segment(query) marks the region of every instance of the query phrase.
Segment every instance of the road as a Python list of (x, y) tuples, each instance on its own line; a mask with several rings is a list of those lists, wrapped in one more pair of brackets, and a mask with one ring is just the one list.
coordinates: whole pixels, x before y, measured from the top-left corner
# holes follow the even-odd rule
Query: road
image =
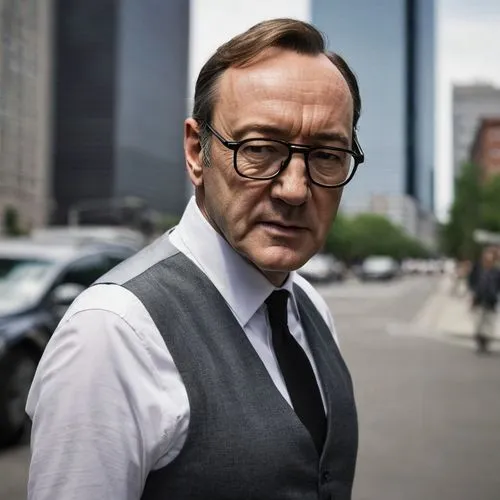
[(423, 332), (422, 337), (414, 336), (413, 319), (437, 285), (435, 280), (412, 278), (387, 286), (376, 284), (365, 286), (355, 284), (323, 291), (334, 312), (344, 354), (351, 369), (356, 389), (360, 422), (360, 448), (353, 500), (498, 500), (500, 496), (500, 355), (477, 356), (470, 345), (432, 340), (432, 332)]
[[(355, 281), (318, 287), (333, 311), (342, 349), (352, 372), (357, 398), (360, 423), (360, 448), (353, 500), (498, 500), (500, 496), (500, 356), (495, 354), (485, 357), (476, 356), (469, 344), (445, 342), (433, 338), (432, 332), (415, 335), (414, 319), (437, 287), (436, 279), (406, 278), (389, 284), (362, 284)], [(0, 500), (16, 500), (25, 499), (28, 452), (26, 445), (0, 452)]]

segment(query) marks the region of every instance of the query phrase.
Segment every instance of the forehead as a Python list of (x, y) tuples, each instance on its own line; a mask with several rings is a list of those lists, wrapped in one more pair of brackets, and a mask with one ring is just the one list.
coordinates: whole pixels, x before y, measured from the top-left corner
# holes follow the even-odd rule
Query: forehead
[(304, 55), (289, 51), (273, 49), (257, 62), (245, 68), (229, 68), (220, 78), (213, 116), (220, 121), (227, 130), (250, 123), (269, 124), (286, 129), (292, 135), (309, 135), (329, 129), (345, 129), (346, 134), (351, 131), (353, 116), (353, 102), (348, 85), (341, 73), (325, 55)]

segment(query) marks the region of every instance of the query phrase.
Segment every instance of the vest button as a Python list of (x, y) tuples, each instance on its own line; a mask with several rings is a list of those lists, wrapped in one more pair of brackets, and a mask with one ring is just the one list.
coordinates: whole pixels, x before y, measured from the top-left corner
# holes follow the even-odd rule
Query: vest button
[(326, 470), (321, 473), (321, 483), (324, 484), (330, 481), (331, 477), (331, 475), (330, 471)]

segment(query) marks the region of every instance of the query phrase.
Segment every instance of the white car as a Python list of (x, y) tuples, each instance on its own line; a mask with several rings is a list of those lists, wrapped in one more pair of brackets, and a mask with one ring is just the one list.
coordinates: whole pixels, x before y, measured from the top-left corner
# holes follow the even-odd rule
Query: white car
[(326, 254), (315, 254), (308, 262), (298, 269), (298, 273), (307, 279), (312, 282), (342, 281), (345, 279), (346, 269), (343, 263), (334, 258), (332, 255)]
[(399, 265), (396, 260), (391, 257), (385, 256), (372, 256), (365, 259), (361, 267), (360, 274), (360, 278), (363, 280), (388, 280), (393, 279), (399, 275)]

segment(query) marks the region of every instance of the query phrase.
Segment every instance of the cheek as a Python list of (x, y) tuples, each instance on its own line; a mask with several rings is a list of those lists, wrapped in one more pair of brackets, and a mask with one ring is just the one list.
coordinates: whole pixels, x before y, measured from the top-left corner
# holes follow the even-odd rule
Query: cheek
[(231, 190), (229, 195), (228, 204), (225, 208), (225, 212), (223, 215), (229, 223), (231, 231), (235, 239), (243, 239), (252, 228), (253, 223), (259, 210), (260, 205), (265, 196), (265, 189), (261, 186), (256, 186), (250, 181), (246, 181), (242, 178), (234, 184), (230, 186)]
[(235, 180), (232, 165), (232, 156), (223, 151), (223, 153), (212, 151), (210, 162), (210, 166), (204, 166), (204, 190), (207, 204), (219, 212), (224, 213), (230, 208), (233, 196)]
[(245, 237), (250, 230), (256, 209), (261, 199), (265, 196), (265, 187), (261, 183), (257, 184), (238, 175), (232, 166), (232, 156), (228, 157), (220, 155), (217, 159), (217, 163), (212, 162), (211, 170), (205, 174), (205, 186), (206, 204), (212, 218), (226, 238), (232, 243), (236, 243)]
[(315, 202), (316, 212), (315, 217), (316, 217), (318, 233), (322, 233), (320, 235), (322, 238), (329, 230), (338, 210), (342, 195), (342, 189), (331, 191), (320, 188), (324, 191), (317, 192), (315, 197), (316, 203)]

